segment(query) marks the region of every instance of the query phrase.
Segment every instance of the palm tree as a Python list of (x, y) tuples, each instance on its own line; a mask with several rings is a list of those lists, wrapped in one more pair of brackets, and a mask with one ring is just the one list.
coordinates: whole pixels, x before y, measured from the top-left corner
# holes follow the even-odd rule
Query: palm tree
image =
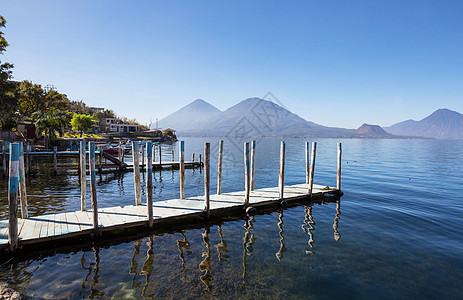
[(58, 133), (60, 136), (64, 134), (64, 127), (67, 123), (66, 116), (64, 112), (54, 109), (46, 112), (35, 112), (32, 116), (35, 121), (36, 131), (38, 135), (44, 135), (45, 143), (45, 148), (49, 148), (49, 139), (56, 139)]

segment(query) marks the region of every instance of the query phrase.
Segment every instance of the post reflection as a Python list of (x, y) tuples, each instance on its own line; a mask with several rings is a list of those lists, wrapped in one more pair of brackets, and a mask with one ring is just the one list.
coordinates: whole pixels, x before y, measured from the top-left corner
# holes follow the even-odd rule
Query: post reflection
[(218, 231), (221, 242), (215, 245), (215, 246), (217, 249), (219, 261), (227, 262), (229, 257), (228, 254), (227, 244), (224, 240), (223, 238), (223, 234), (221, 225), (218, 225)]
[(129, 270), (129, 274), (131, 274), (133, 275), (132, 282), (132, 287), (137, 288), (139, 288), (141, 284), (136, 282), (136, 278), (138, 271), (138, 262), (136, 258), (139, 254), (142, 241), (140, 240), (136, 240), (134, 243), (134, 252), (131, 261), (130, 269)]
[(148, 248), (147, 253), (147, 257), (144, 262), (141, 270), (140, 275), (144, 275), (146, 277), (145, 284), (142, 290), (142, 294), (143, 298), (155, 299), (154, 298), (154, 293), (152, 294), (148, 294), (147, 291), (150, 281), (150, 277), (154, 268), (153, 265), (154, 259), (155, 259), (154, 255), (153, 244), (154, 244), (153, 235), (151, 235), (147, 238), (149, 239), (147, 243)]
[(205, 228), (205, 233), (201, 236), (203, 236), (203, 240), (206, 247), (206, 251), (202, 253), (202, 257), (204, 257), (204, 259), (200, 262), (199, 266), (200, 272), (204, 272), (200, 277), (201, 281), (205, 284), (208, 291), (210, 291), (212, 286), (211, 264), (211, 253), (209, 237), (210, 230), (209, 226)]
[[(193, 252), (191, 251), (190, 250), (190, 244), (185, 235), (183, 232), (179, 233), (183, 236), (183, 240), (177, 240), (177, 246), (180, 253), (180, 255), (179, 255), (182, 262), (182, 267), (181, 271), (184, 275), (186, 271), (187, 270), (185, 266), (185, 254), (188, 255), (189, 255)], [(186, 275), (185, 274), (184, 279), (186, 279)]]
[[(315, 241), (314, 240), (314, 235), (313, 231), (316, 229), (314, 227), (315, 223), (313, 219), (312, 212), (312, 206), (310, 203), (309, 205), (305, 207), (305, 218), (303, 223), (302, 228), (309, 236), (309, 239), (308, 244), (310, 247), (310, 249), (312, 249)], [(306, 250), (306, 254), (313, 254), (316, 253), (312, 250)]]
[(246, 218), (245, 223), (243, 227), (246, 229), (245, 234), (243, 238), (243, 257), (242, 261), (243, 269), (243, 274), (242, 276), (246, 284), (247, 271), (248, 266), (250, 265), (246, 263), (246, 259), (248, 255), (249, 256), (253, 254), (253, 244), (254, 244), (256, 240), (251, 230), (254, 228), (253, 224), (255, 221), (254, 216), (250, 216), (249, 218)]
[(284, 239), (283, 232), (284, 232), (283, 227), (283, 212), (281, 209), (278, 213), (278, 218), (279, 222), (277, 224), (279, 229), (280, 243), (280, 247), (278, 251), (275, 255), (279, 261), (281, 261), (283, 257), (284, 252), (288, 251), (287, 250), (284, 243)]
[[(97, 285), (99, 276), (98, 273), (99, 272), (100, 258), (99, 253), (100, 249), (98, 247), (94, 247), (93, 249), (94, 255), (94, 262), (90, 262), (89, 266), (85, 268), (85, 261), (86, 263), (85, 255), (85, 251), (83, 254), (81, 260), (81, 265), (83, 269), (88, 271), (85, 277), (85, 278), (81, 284), (82, 289), (86, 289), (85, 288), (88, 282), (90, 275), (91, 277), (91, 281), (89, 286), (91, 294), (89, 296), (90, 300), (96, 297), (100, 297), (104, 296), (105, 292), (101, 291), (98, 290), (95, 286)], [(93, 272), (93, 276), (91, 276), (92, 274)]]
[(334, 233), (334, 237), (335, 241), (338, 241), (341, 237), (341, 235), (338, 230), (338, 226), (341, 213), (340, 208), (340, 200), (337, 200), (336, 203), (336, 213), (333, 225)]

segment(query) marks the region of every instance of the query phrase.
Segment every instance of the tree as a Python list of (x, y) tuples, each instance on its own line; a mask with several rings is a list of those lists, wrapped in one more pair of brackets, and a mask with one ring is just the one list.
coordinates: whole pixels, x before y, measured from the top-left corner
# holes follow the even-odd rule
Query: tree
[(66, 95), (58, 93), (58, 92), (52, 89), (45, 91), (41, 85), (32, 83), (32, 82), (25, 80), (20, 83), (18, 89), (19, 107), (19, 111), (21, 115), (29, 115), (35, 112), (42, 111), (46, 111), (55, 109), (58, 110), (64, 110), (69, 109), (70, 105), (70, 101), (67, 99)]
[(72, 130), (80, 131), (80, 137), (82, 137), (83, 132), (89, 131), (94, 123), (92, 116), (83, 114), (74, 114), (72, 119), (71, 122)]
[(66, 118), (66, 114), (61, 111), (54, 109), (46, 112), (36, 112), (32, 114), (32, 118), (35, 120), (36, 132), (40, 135), (44, 134), (45, 144), (45, 148), (49, 148), (49, 139), (56, 139), (57, 133), (61, 136), (64, 132), (64, 127), (67, 123)]
[[(14, 94), (15, 84), (9, 80), (12, 78), (12, 71), (13, 65), (7, 62), (0, 61), (0, 123), (3, 129), (6, 124), (11, 124), (13, 117), (17, 107), (17, 100)], [(4, 37), (3, 31), (0, 31), (0, 55), (2, 55), (8, 45), (8, 43)], [(0, 15), (0, 29), (6, 27), (6, 21), (3, 16)]]

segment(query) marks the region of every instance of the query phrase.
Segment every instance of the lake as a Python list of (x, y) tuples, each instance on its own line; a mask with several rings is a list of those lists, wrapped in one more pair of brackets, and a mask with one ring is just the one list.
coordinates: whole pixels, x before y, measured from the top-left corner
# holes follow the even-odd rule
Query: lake
[[(218, 225), (144, 237), (103, 247), (88, 247), (70, 252), (25, 259), (1, 262), (0, 280), (8, 282), (25, 296), (43, 298), (216, 298), (224, 299), (247, 298), (346, 299), (463, 299), (463, 243), (461, 223), (463, 212), (463, 141), (411, 140), (315, 139), (318, 143), (315, 173), (315, 184), (336, 186), (336, 142), (343, 142), (342, 187), (344, 195), (339, 202), (298, 206), (248, 218), (231, 219)], [(29, 213), (35, 215), (80, 209), (80, 193), (77, 173), (70, 172), (55, 177), (47, 166), (42, 166), (28, 183)], [(98, 207), (134, 204), (133, 173), (98, 175)], [(255, 188), (278, 186), (279, 139), (265, 139), (257, 140)], [(242, 140), (225, 139), (224, 149), (223, 192), (244, 190)], [(304, 139), (286, 139), (285, 185), (305, 182)], [(178, 171), (154, 171), (154, 202), (179, 196)], [(205, 141), (211, 142), (211, 192), (216, 189), (217, 138), (185, 138), (185, 157), (189, 160), (192, 152), (201, 153)], [(203, 175), (197, 170), (186, 170), (186, 196), (203, 195)], [(7, 183), (2, 179), (0, 218), (7, 219)], [(170, 151), (179, 146), (164, 144), (164, 161), (170, 160)]]

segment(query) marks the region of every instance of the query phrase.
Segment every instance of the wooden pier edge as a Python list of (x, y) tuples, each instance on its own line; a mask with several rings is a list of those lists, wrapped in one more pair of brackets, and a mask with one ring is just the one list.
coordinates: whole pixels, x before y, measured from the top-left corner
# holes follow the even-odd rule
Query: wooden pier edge
[[(228, 220), (243, 218), (246, 216), (245, 207), (242, 203), (229, 207), (211, 209), (208, 218), (204, 218), (204, 212), (196, 212), (164, 218), (153, 218), (153, 227), (150, 227), (148, 218), (142, 221), (120, 224), (108, 227), (99, 227), (99, 239), (94, 239), (94, 228), (90, 227), (86, 229), (71, 233), (37, 239), (19, 240), (19, 247), (14, 253), (19, 253), (27, 255), (38, 251), (43, 252), (49, 250), (54, 254), (59, 247), (66, 249), (73, 249), (87, 245), (91, 245), (104, 243), (111, 245), (124, 241), (133, 240), (135, 234), (142, 236), (153, 233), (170, 233), (179, 230), (194, 228), (201, 228), (208, 224), (215, 223), (221, 223)], [(311, 195), (303, 194), (297, 196), (285, 198), (287, 202), (287, 207), (292, 207), (312, 203), (334, 203), (339, 200), (342, 193), (334, 187), (329, 190), (324, 190)], [(271, 200), (253, 203), (252, 206), (257, 209), (256, 214), (267, 214), (281, 209), (280, 199), (277, 197)], [(6, 244), (0, 244), (0, 257), (5, 256), (9, 256), (14, 252), (9, 252)]]

